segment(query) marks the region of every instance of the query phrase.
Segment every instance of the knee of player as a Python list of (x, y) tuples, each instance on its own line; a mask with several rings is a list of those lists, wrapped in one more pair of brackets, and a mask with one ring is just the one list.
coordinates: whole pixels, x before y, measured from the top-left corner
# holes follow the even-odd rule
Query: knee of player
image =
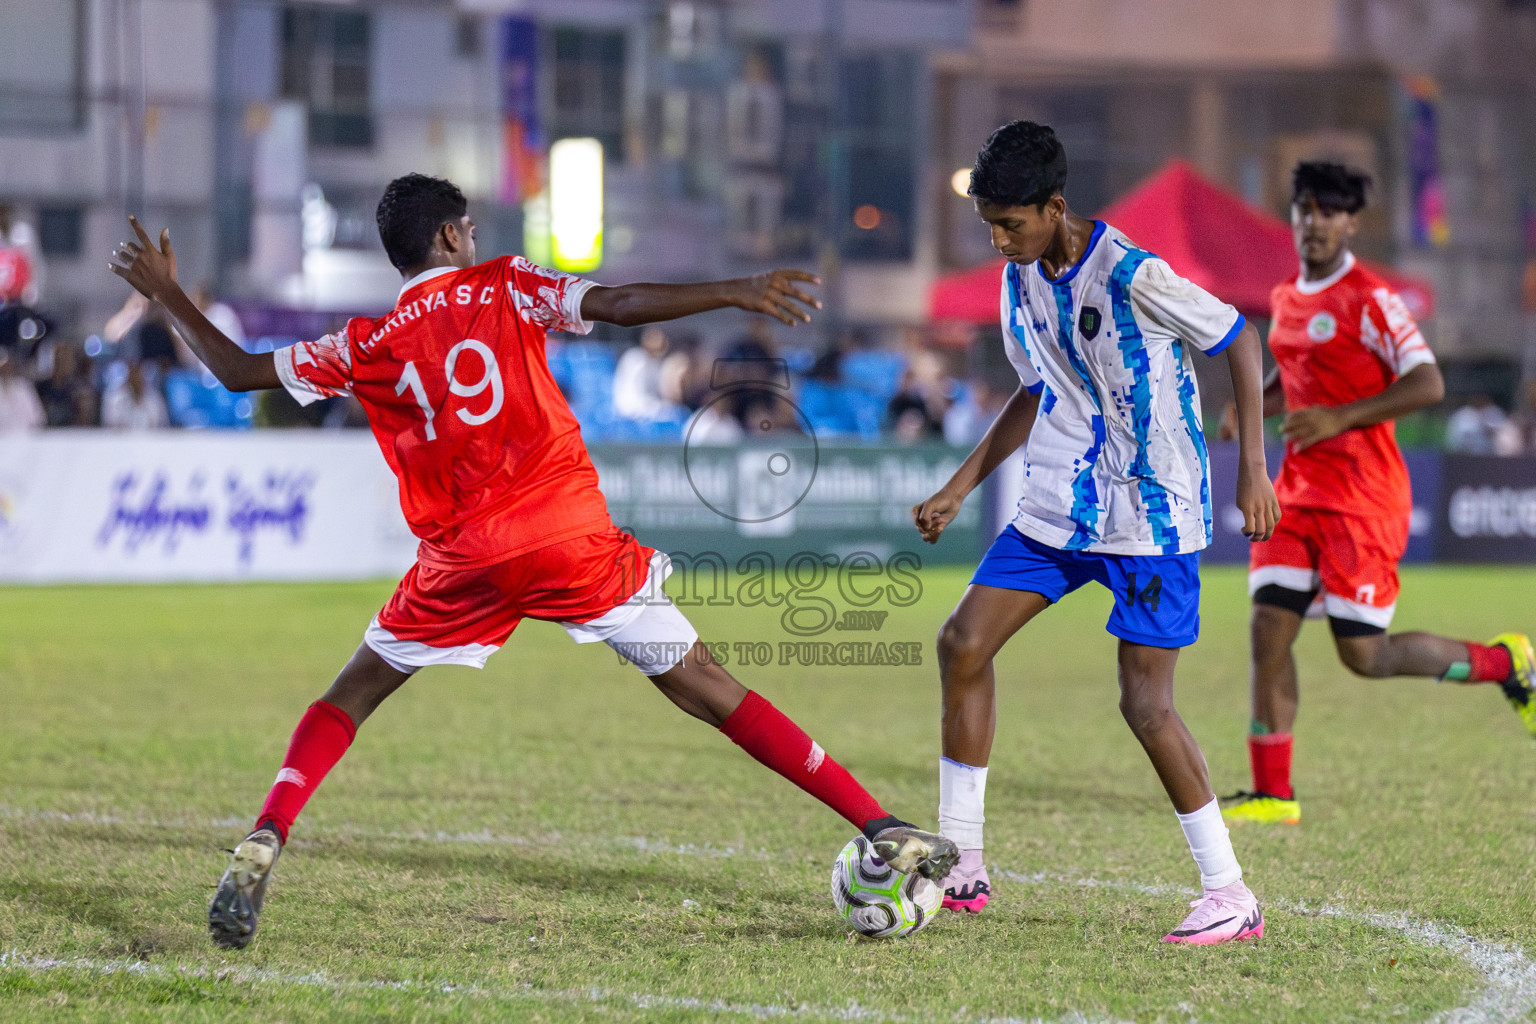
[(1339, 662), (1362, 679), (1383, 679), (1394, 674), (1390, 661), (1389, 640), (1384, 628), (1371, 634), (1366, 632), (1373, 627), (1346, 620), (1329, 619), (1329, 625), (1333, 627), (1333, 645), (1339, 653)]
[(1124, 719), (1133, 732), (1139, 735), (1157, 728), (1175, 713), (1171, 700), (1163, 694), (1150, 692), (1146, 687), (1124, 687), (1119, 702), (1119, 709)]
[(1336, 647), (1341, 663), (1357, 677), (1374, 679), (1387, 677), (1393, 674), (1386, 660), (1385, 634), (1376, 636), (1356, 637), (1336, 637)]
[(949, 618), (941, 627), (937, 636), (936, 649), (942, 674), (947, 682), (954, 672), (966, 673), (981, 667), (989, 656), (982, 638), (970, 629)]
[(1254, 603), (1250, 623), (1250, 638), (1255, 661), (1284, 656), (1289, 651), (1300, 626), (1300, 617), (1296, 612), (1264, 603)]

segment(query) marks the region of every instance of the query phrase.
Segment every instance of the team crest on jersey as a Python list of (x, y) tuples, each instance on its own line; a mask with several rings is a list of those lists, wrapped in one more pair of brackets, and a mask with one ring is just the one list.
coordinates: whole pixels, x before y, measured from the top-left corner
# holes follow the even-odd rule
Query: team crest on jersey
[(1331, 340), (1335, 337), (1337, 330), (1337, 323), (1335, 317), (1329, 312), (1323, 311), (1315, 314), (1309, 321), (1306, 329), (1309, 339), (1317, 343), (1323, 343)]
[(1080, 314), (1078, 325), (1079, 331), (1083, 338), (1090, 341), (1098, 334), (1102, 321), (1102, 317), (1099, 311), (1094, 306), (1084, 306)]

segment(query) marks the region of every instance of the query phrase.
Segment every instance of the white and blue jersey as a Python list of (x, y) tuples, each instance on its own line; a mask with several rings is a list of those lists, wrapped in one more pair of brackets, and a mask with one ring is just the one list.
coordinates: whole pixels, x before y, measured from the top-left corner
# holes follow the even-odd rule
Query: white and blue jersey
[(1241, 313), (1175, 274), (1167, 264), (1103, 222), (1097, 222), (1084, 255), (1056, 281), (1046, 278), (1038, 263), (1007, 266), (1000, 301), (1006, 352), (1026, 389), (1043, 396), (1025, 452), (1024, 489), (1013, 524), (1023, 535), (1057, 549), (1123, 555), (1172, 555), (1198, 552), (1211, 541), (1211, 495), (1198, 389), (1188, 346), (1213, 354), (1228, 346), (1245, 324)]

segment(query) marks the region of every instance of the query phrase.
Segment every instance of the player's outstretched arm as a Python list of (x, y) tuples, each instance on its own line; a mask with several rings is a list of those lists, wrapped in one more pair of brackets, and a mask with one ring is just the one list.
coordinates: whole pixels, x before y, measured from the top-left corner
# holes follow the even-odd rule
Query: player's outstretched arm
[(168, 229), (162, 229), (158, 246), (134, 217), (130, 216), (129, 221), (138, 241), (123, 242), (114, 252), (108, 268), (147, 298), (160, 303), (173, 317), (182, 336), (198, 357), (226, 389), (237, 392), (282, 387), (272, 356), (247, 353), (212, 325), (180, 287), (176, 277), (176, 258), (170, 243)]
[(1237, 505), (1244, 517), (1243, 534), (1253, 541), (1268, 541), (1280, 519), (1280, 508), (1267, 472), (1264, 449), (1263, 420), (1265, 401), (1261, 343), (1257, 330), (1247, 322), (1225, 352), (1234, 388), (1238, 435), (1240, 450), (1237, 489)]
[(779, 269), (749, 278), (685, 284), (658, 284), (640, 283), (614, 287), (594, 286), (583, 295), (581, 312), (584, 319), (628, 326), (671, 320), (716, 309), (735, 308), (771, 316), (791, 326), (810, 321), (810, 309), (821, 309), (821, 302), (800, 288), (801, 284), (819, 285), (819, 278), (803, 270)]
[(982, 439), (942, 489), (912, 509), (913, 520), (923, 540), (931, 544), (936, 543), (946, 526), (955, 518), (968, 494), (985, 479), (1009, 456), (1026, 443), (1035, 420), (1041, 399), (1041, 393), (1032, 393), (1021, 386), (1011, 396)]
[(1315, 406), (1295, 410), (1286, 416), (1282, 428), (1283, 437), (1300, 450), (1349, 430), (1392, 420), (1440, 402), (1444, 396), (1444, 381), (1438, 366), (1433, 363), (1425, 363), (1414, 367), (1377, 394), (1340, 406)]
[[(1285, 400), (1278, 365), (1270, 371), (1265, 383), (1263, 394), (1263, 416), (1266, 420), (1272, 417), (1279, 416), (1285, 412)], [(1235, 402), (1229, 401), (1223, 411), (1218, 430), (1218, 437), (1224, 441), (1234, 440), (1237, 436), (1237, 415)]]

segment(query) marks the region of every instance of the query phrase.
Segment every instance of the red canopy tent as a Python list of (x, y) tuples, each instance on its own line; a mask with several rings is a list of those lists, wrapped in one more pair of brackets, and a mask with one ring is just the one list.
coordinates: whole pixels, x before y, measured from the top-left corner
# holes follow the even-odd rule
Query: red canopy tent
[[(1256, 208), (1199, 175), (1188, 163), (1176, 159), (1097, 215), (1169, 263), (1176, 272), (1251, 316), (1268, 317), (1271, 287), (1297, 273), (1298, 264), (1288, 223)], [(1002, 260), (939, 278), (929, 292), (929, 315), (932, 320), (990, 323), (998, 319), (1000, 276), (1006, 261)], [(1390, 282), (1417, 318), (1427, 318), (1433, 314), (1434, 294), (1430, 284), (1366, 260), (1364, 264)]]

